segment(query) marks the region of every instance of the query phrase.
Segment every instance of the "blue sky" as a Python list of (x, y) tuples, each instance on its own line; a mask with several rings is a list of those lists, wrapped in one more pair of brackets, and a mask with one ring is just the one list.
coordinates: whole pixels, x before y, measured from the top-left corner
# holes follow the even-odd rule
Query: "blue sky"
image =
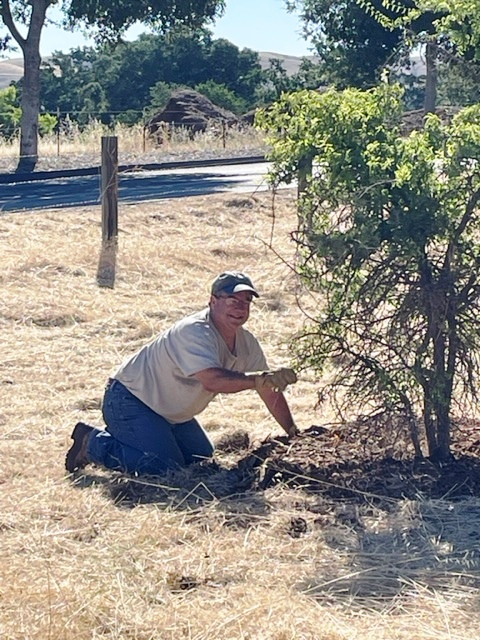
[(257, 51), (267, 51), (297, 56), (310, 55), (308, 44), (300, 35), (301, 23), (297, 15), (287, 13), (283, 0), (227, 0), (225, 15), (218, 20), (213, 30), (216, 37), (224, 37), (240, 48), (247, 47)]
[[(226, 38), (241, 49), (245, 47), (258, 51), (265, 51), (296, 56), (310, 55), (308, 43), (300, 37), (301, 25), (297, 15), (287, 13), (284, 4), (284, 0), (227, 0), (225, 13), (212, 28), (215, 38)], [(46, 26), (42, 32), (41, 47), (41, 53), (44, 57), (55, 51), (67, 52), (73, 48), (93, 44), (78, 32), (71, 33), (53, 26)], [(132, 29), (129, 33), (130, 39), (134, 39), (144, 30), (141, 26)], [(20, 52), (12, 52), (9, 57), (20, 57)], [(54, 10), (47, 15), (55, 17)]]

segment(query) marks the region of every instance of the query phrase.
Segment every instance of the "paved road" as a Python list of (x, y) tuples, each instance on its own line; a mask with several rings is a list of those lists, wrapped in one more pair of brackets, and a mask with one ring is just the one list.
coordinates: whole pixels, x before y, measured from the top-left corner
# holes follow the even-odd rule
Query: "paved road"
[[(229, 191), (251, 193), (268, 188), (265, 178), (269, 164), (264, 162), (250, 164), (233, 164), (204, 167), (168, 169), (121, 173), (119, 177), (119, 202), (128, 203), (210, 194)], [(63, 208), (98, 204), (101, 200), (99, 175), (48, 179), (42, 181), (22, 182), (10, 184), (0, 184), (0, 211), (18, 211), (51, 208)]]

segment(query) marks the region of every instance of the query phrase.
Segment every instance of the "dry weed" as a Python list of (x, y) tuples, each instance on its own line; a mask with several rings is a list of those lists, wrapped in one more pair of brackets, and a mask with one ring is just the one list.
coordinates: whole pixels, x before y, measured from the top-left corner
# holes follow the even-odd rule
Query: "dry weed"
[[(462, 536), (470, 534), (480, 522), (479, 506), (472, 500), (456, 510), (447, 502), (399, 505), (390, 515), (372, 510), (368, 526), (370, 546), (358, 547), (360, 535), (353, 527), (320, 517), (307, 494), (278, 486), (261, 493), (219, 497), (206, 479), (190, 472), (149, 481), (162, 498), (135, 505), (129, 500), (124, 478), (93, 468), (73, 479), (66, 477), (63, 463), (73, 425), (80, 419), (101, 426), (100, 402), (105, 381), (121, 360), (181, 316), (202, 307), (208, 299), (208, 285), (225, 268), (241, 268), (250, 274), (263, 295), (253, 309), (249, 327), (260, 337), (272, 365), (288, 364), (290, 355), (285, 341), (303, 322), (295, 299), (300, 294), (294, 275), (277, 253), (291, 261), (294, 252), (288, 234), (296, 222), (293, 194), (287, 190), (278, 195), (274, 220), (269, 193), (235, 197), (230, 194), (172, 200), (121, 207), (115, 289), (98, 288), (96, 278), (100, 245), (100, 211), (95, 208), (5, 214), (0, 217), (0, 257), (2, 352), (0, 367), (0, 637), (5, 640), (169, 639), (230, 640), (462, 640), (478, 638), (478, 595), (460, 576), (478, 579), (477, 560), (457, 553), (454, 570), (438, 571), (429, 583), (430, 564), (420, 562), (422, 552), (439, 531), (437, 556), (462, 549)], [(220, 397), (201, 415), (214, 440), (238, 429), (247, 430), (253, 443), (279, 431), (254, 392)], [(300, 428), (326, 420), (312, 410), (316, 398), (314, 381), (303, 378), (287, 395)], [(408, 545), (395, 544), (414, 530), (417, 542), (410, 557)], [(271, 237), (276, 253), (268, 248)]]
[[(266, 148), (262, 136), (252, 127), (242, 129), (233, 127), (220, 135), (214, 130), (198, 133), (192, 138), (187, 130), (182, 128), (174, 129), (161, 145), (157, 145), (154, 139), (148, 135), (142, 123), (131, 126), (120, 124), (110, 127), (95, 121), (85, 127), (80, 129), (76, 123), (71, 123), (69, 129), (39, 137), (38, 151), (39, 161), (36, 168), (42, 170), (69, 167), (77, 168), (84, 165), (93, 166), (101, 162), (101, 136), (114, 136), (118, 138), (119, 164), (151, 163), (174, 160), (175, 158), (188, 159), (206, 156), (252, 155), (252, 153), (260, 153)], [(20, 143), (18, 136), (7, 140), (0, 136), (0, 171), (5, 172), (13, 171), (17, 163)]]

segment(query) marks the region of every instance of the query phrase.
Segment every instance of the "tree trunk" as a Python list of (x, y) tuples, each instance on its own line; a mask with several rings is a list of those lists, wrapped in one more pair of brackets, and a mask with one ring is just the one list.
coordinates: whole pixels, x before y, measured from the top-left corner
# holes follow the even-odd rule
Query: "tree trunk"
[(431, 405), (435, 419), (436, 435), (436, 448), (430, 452), (430, 457), (435, 460), (447, 460), (451, 457), (450, 446), (450, 416), (453, 385), (453, 375), (454, 369), (449, 368), (454, 365), (455, 357), (451, 358), (451, 351), (455, 352), (456, 344), (456, 333), (454, 327), (449, 324), (455, 320), (454, 315), (449, 319), (449, 296), (442, 282), (439, 294), (433, 298), (431, 321), (431, 338), (433, 345), (433, 365), (431, 375)]
[(430, 398), (430, 393), (429, 389), (424, 388), (424, 404), (423, 415), (427, 444), (428, 454), (430, 458), (435, 458), (438, 447), (436, 424), (432, 416), (432, 406)]
[(436, 433), (434, 444), (429, 452), (430, 458), (434, 460), (449, 460), (452, 456), (450, 449), (450, 439), (451, 423), (450, 419), (451, 397), (448, 392), (444, 371), (438, 371), (435, 373), (436, 381), (434, 384), (432, 405), (435, 418), (434, 421)]
[(18, 38), (14, 35), (22, 50), (24, 62), (24, 74), (21, 104), (22, 110), (20, 148), (19, 161), (16, 169), (16, 173), (32, 172), (35, 168), (38, 158), (38, 123), (40, 108), (40, 66), (41, 62), (40, 49), (40, 42), (41, 32), (45, 21), (46, 11), (52, 0), (31, 0), (32, 9), (28, 31), (26, 38)]
[(438, 414), (437, 425), (438, 435), (437, 440), (438, 445), (434, 459), (439, 460), (447, 460), (453, 457), (450, 450), (450, 437), (451, 425), (449, 413), (445, 410)]
[(38, 48), (32, 47), (27, 44), (24, 49), (24, 75), (21, 104), (22, 109), (20, 147), (20, 156), (16, 171), (17, 173), (32, 172), (35, 168), (38, 158), (38, 122), (40, 107), (40, 64), (41, 60)]
[(436, 108), (437, 88), (437, 80), (436, 43), (428, 42), (426, 46), (426, 81), (424, 105), (424, 116), (428, 113), (435, 113)]
[(310, 231), (312, 227), (312, 214), (310, 208), (310, 204), (306, 202), (302, 202), (303, 196), (307, 189), (312, 176), (314, 155), (311, 151), (300, 159), (298, 165), (297, 207), (298, 219), (298, 226), (303, 231)]

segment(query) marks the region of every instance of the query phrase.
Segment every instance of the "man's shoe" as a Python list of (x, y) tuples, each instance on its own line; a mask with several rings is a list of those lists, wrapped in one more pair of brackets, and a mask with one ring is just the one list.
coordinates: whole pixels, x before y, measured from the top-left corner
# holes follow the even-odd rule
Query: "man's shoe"
[(71, 473), (78, 469), (84, 468), (89, 462), (87, 453), (89, 437), (94, 430), (94, 428), (84, 423), (80, 422), (76, 424), (71, 436), (73, 443), (66, 456), (65, 463), (66, 470)]

